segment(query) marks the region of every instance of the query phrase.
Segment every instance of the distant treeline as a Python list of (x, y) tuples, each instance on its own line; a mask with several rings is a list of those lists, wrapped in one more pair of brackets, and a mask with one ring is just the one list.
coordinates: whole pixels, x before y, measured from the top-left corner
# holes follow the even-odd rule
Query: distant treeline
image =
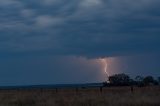
[(140, 76), (136, 76), (134, 79), (130, 78), (130, 76), (126, 74), (122, 73), (123, 74), (117, 74), (110, 76), (109, 75), (108, 81), (104, 82), (104, 86), (137, 86), (141, 87), (144, 86), (159, 85), (160, 83), (160, 78), (159, 76), (156, 80), (154, 77), (150, 76), (144, 76), (146, 77)]

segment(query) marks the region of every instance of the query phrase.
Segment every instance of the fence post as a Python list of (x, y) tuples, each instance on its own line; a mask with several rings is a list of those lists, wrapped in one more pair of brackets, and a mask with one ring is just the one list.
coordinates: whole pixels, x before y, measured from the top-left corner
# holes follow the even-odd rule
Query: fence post
[(79, 90), (77, 89), (79, 88), (76, 88), (76, 92), (77, 94)]
[(102, 94), (103, 88), (103, 87), (100, 87), (100, 91)]
[(134, 89), (132, 85), (131, 87), (131, 93), (135, 92), (134, 91)]
[(58, 93), (58, 88), (56, 88), (56, 93)]

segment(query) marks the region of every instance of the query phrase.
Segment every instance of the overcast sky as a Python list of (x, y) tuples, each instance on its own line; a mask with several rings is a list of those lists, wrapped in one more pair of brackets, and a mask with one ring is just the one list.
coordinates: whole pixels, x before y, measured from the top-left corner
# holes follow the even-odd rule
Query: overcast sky
[(0, 85), (23, 85), (27, 84), (72, 83), (101, 82), (105, 80), (104, 65), (100, 59), (105, 58), (107, 61), (109, 74), (120, 73), (124, 72), (132, 76), (139, 75), (147, 75), (160, 76), (160, 21), (160, 0), (40, 0), (1, 0), (0, 3)]

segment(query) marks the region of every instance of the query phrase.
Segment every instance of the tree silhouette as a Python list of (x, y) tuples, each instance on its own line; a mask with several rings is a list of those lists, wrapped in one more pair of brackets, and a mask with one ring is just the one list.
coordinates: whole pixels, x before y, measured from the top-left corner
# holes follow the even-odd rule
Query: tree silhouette
[(144, 81), (143, 83), (144, 78), (141, 76), (136, 76), (135, 79), (136, 85), (140, 87), (144, 86)]
[(143, 80), (143, 81), (145, 85), (154, 84), (155, 80), (154, 79), (152, 76), (146, 76)]
[(160, 77), (158, 77), (158, 83), (160, 86)]
[(136, 76), (135, 79), (135, 81), (140, 82), (142, 82), (144, 78), (141, 76)]
[(116, 74), (109, 77), (109, 80), (110, 84), (115, 85), (123, 85), (121, 86), (126, 85), (130, 85), (130, 77), (127, 75), (123, 73), (121, 74)]

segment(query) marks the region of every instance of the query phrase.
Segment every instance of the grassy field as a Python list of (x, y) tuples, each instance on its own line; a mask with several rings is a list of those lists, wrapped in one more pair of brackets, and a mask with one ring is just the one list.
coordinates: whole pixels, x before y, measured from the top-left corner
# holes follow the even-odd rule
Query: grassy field
[(99, 88), (71, 89), (58, 89), (58, 91), (54, 89), (40, 89), (22, 90), (0, 90), (0, 106), (160, 106), (160, 87), (150, 87), (136, 88), (135, 87), (133, 92), (131, 92), (130, 87), (110, 87), (106, 88), (102, 88), (102, 93)]

